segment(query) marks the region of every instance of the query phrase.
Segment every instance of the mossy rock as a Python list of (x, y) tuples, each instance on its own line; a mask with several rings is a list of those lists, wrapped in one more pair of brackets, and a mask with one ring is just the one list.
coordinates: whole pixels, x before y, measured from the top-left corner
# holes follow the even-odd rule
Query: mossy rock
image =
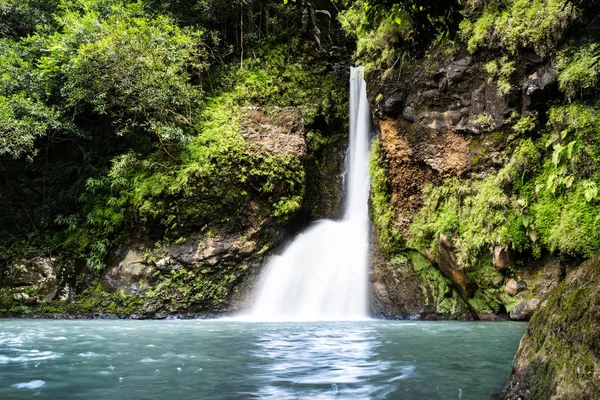
[(596, 255), (569, 274), (566, 280), (556, 287), (536, 312), (531, 320), (516, 356), (512, 374), (503, 394), (503, 399), (600, 399), (600, 256)]

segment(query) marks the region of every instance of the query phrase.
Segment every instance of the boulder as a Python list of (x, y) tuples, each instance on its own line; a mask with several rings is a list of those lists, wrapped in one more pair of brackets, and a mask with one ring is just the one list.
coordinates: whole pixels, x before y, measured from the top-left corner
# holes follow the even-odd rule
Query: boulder
[(14, 299), (23, 303), (31, 305), (42, 304), (54, 299), (58, 293), (59, 285), (59, 281), (57, 271), (58, 267), (56, 259), (48, 257), (33, 257), (35, 258), (19, 260), (13, 263), (9, 271), (11, 271), (3, 284), (4, 287), (12, 288), (11, 293)]
[(130, 249), (123, 260), (116, 265), (109, 267), (102, 277), (102, 283), (105, 288), (110, 291), (124, 290), (124, 292), (131, 295), (136, 294), (141, 290), (148, 288), (153, 281), (153, 277), (156, 270), (155, 268), (146, 264), (143, 254), (134, 249)]
[(530, 399), (600, 399), (600, 256), (595, 256), (570, 272), (564, 281), (550, 291), (531, 319), (516, 355), (511, 375), (501, 397), (505, 400)]
[(540, 303), (540, 299), (529, 299), (523, 301), (516, 306), (510, 311), (509, 315), (512, 320), (522, 321), (526, 321), (530, 319), (535, 311), (538, 307)]
[(507, 282), (504, 289), (505, 293), (506, 293), (511, 296), (515, 296), (518, 292), (519, 290), (519, 286), (516, 280), (511, 278)]

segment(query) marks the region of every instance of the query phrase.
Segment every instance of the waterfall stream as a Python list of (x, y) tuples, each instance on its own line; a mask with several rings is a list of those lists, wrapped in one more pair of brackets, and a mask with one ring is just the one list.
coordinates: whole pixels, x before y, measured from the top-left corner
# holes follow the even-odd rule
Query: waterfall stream
[(250, 318), (263, 321), (286, 320), (348, 320), (368, 318), (368, 240), (369, 230), (368, 199), (370, 187), (369, 163), (369, 146), (371, 130), (371, 118), (362, 68), (352, 68), (350, 82), (350, 135), (348, 155), (346, 161), (347, 184), (345, 194), (345, 208), (343, 217), (340, 221), (323, 220), (316, 223), (296, 237), (281, 254), (273, 257), (265, 267), (257, 285), (254, 303), (250, 310)]

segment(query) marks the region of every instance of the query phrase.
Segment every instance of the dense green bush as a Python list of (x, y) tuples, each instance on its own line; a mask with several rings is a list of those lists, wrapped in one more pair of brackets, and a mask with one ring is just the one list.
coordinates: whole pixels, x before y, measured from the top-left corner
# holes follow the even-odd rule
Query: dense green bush
[(510, 0), (506, 1), (496, 1), (476, 2), (483, 5), (483, 10), (476, 7), (472, 15), (461, 22), (461, 35), (468, 44), (468, 48), (472, 52), (480, 48), (500, 48), (512, 54), (523, 48), (531, 48), (541, 55), (547, 55), (554, 52), (558, 45), (563, 39), (569, 25), (578, 18), (580, 11), (577, 7), (567, 7), (564, 0)]
[(339, 14), (339, 18), (343, 28), (348, 35), (356, 38), (357, 44), (355, 55), (356, 60), (366, 68), (367, 72), (378, 70), (388, 72), (396, 66), (401, 68), (403, 64), (413, 61), (418, 57), (423, 56), (426, 49), (431, 43), (454, 35), (460, 21), (460, 9), (458, 1), (454, 0), (441, 2), (429, 0), (409, 0), (394, 2), (383, 0), (357, 0), (349, 3), (348, 8)]
[[(66, 0), (58, 2), (6, 2), (0, 5), (0, 13), (7, 18), (0, 23), (0, 168), (0, 199), (5, 206), (0, 210), (0, 261), (19, 256), (66, 250), (74, 257), (86, 259), (89, 265), (102, 267), (108, 250), (129, 239), (133, 231), (151, 236), (151, 240), (176, 239), (192, 230), (245, 227), (251, 214), (260, 220), (271, 219), (281, 225), (305, 206), (306, 169), (317, 162), (316, 155), (331, 147), (331, 136), (344, 132), (347, 109), (347, 86), (345, 77), (332, 74), (327, 55), (302, 31), (302, 7), (286, 5), (274, 0), (257, 0), (232, 3), (219, 0), (208, 0), (197, 3), (111, 0)], [(298, 106), (311, 132), (318, 132), (322, 140), (311, 142), (307, 159), (289, 155), (253, 152), (246, 144), (239, 125), (245, 107), (259, 105), (270, 114), (285, 106)], [(30, 19), (19, 19), (28, 10)], [(240, 14), (245, 30), (240, 30)]]

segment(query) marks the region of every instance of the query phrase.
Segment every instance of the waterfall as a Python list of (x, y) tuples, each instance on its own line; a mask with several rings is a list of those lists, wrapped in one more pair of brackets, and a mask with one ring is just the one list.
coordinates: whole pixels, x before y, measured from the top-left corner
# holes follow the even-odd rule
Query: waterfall
[(368, 318), (368, 240), (369, 230), (368, 199), (370, 187), (370, 180), (368, 163), (371, 128), (371, 117), (366, 95), (366, 85), (363, 79), (362, 68), (352, 68), (350, 83), (350, 116), (349, 149), (346, 161), (346, 186), (343, 218), (339, 221), (323, 220), (316, 223), (296, 237), (281, 254), (275, 256), (269, 261), (260, 277), (256, 290), (254, 303), (250, 310), (250, 319), (267, 321), (280, 320), (350, 320)]

